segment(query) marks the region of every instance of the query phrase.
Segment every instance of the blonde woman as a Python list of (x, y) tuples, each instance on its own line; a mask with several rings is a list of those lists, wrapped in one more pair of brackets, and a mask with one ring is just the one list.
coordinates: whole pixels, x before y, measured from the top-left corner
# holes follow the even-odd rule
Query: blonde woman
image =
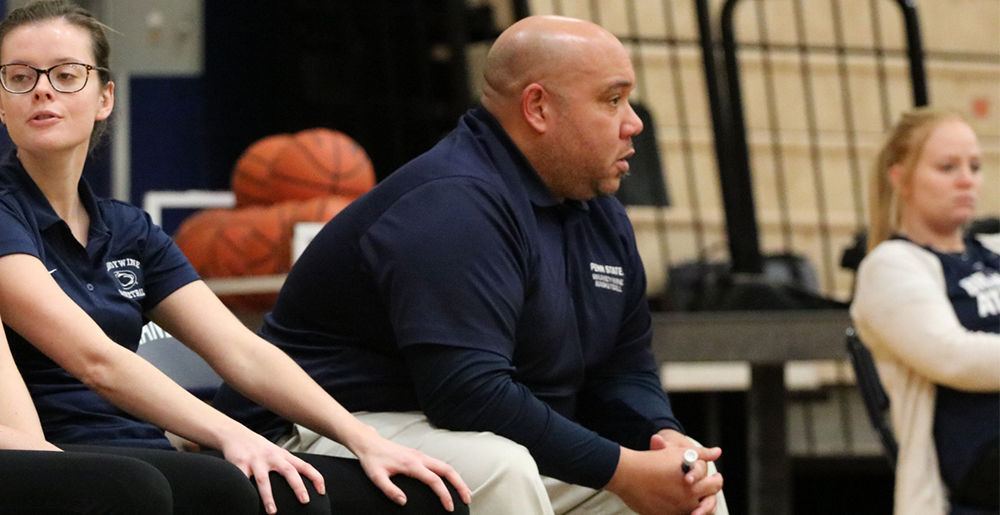
[(896, 514), (934, 514), (997, 513), (998, 488), (997, 436), (1000, 423), (1000, 266), (998, 240), (964, 238), (964, 226), (972, 219), (983, 184), (980, 147), (974, 130), (957, 114), (923, 107), (903, 115), (888, 137), (873, 168), (870, 195), (869, 253), (860, 266), (851, 314), (861, 338), (870, 347), (891, 402), (891, 416), (899, 447), (894, 499)]

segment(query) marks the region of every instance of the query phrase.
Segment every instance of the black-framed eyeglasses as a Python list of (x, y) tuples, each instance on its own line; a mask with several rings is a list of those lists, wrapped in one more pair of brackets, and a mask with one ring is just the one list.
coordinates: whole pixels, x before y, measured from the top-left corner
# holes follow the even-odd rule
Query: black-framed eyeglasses
[(46, 75), (54, 90), (63, 93), (72, 93), (80, 91), (86, 86), (91, 70), (110, 72), (107, 68), (99, 67), (81, 63), (61, 63), (46, 69), (40, 69), (24, 64), (12, 64), (0, 65), (0, 84), (6, 91), (16, 94), (23, 94), (32, 91), (36, 86), (41, 75)]

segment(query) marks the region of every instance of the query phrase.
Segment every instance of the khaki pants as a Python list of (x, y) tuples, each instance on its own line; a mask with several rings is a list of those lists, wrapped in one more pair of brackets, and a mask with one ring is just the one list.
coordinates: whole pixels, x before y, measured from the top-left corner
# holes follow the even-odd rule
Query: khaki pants
[[(439, 429), (429, 423), (422, 412), (356, 412), (355, 416), (364, 423), (375, 427), (381, 436), (446, 462), (456, 469), (472, 491), (473, 501), (470, 507), (475, 514), (560, 515), (608, 515), (633, 513), (618, 497), (609, 492), (570, 484), (540, 475), (536, 465), (526, 448), (507, 439), (488, 432), (468, 432)], [(290, 451), (345, 457), (353, 457), (352, 453), (342, 445), (296, 424), (292, 434), (278, 443)], [(727, 515), (725, 504), (720, 492), (716, 515)], [(710, 472), (714, 472), (714, 466), (710, 463)]]

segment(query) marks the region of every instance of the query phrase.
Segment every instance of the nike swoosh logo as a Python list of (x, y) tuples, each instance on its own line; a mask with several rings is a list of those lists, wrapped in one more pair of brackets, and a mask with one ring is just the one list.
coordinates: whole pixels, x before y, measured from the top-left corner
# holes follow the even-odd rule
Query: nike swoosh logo
[(50, 270), (49, 269), (48, 273), (53, 274), (56, 270), (57, 272), (57, 268), (54, 268)]

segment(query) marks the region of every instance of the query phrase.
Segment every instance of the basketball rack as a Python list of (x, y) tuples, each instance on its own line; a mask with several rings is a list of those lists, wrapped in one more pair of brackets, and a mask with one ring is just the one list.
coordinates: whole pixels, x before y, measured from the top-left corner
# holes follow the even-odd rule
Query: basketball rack
[[(218, 190), (189, 190), (177, 191), (153, 190), (146, 193), (143, 198), (143, 209), (149, 214), (152, 221), (158, 225), (162, 225), (163, 211), (167, 209), (185, 209), (230, 208), (235, 205), (235, 196), (232, 191)], [(220, 296), (271, 293), (279, 291), (288, 274), (209, 278), (204, 281), (215, 294)], [(291, 256), (293, 263), (324, 224), (316, 222), (300, 222), (295, 225), (292, 242)]]

